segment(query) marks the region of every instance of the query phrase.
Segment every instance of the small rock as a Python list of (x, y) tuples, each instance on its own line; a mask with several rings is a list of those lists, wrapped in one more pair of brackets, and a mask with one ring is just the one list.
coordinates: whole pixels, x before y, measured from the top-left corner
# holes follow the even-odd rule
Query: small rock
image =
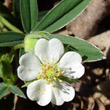
[(94, 35), (95, 35), (96, 32), (99, 24), (106, 16), (110, 14), (110, 0), (92, 0), (92, 1), (89, 5), (87, 9), (78, 17), (74, 20), (68, 25), (67, 24), (67, 29), (70, 31), (76, 36), (86, 39)]

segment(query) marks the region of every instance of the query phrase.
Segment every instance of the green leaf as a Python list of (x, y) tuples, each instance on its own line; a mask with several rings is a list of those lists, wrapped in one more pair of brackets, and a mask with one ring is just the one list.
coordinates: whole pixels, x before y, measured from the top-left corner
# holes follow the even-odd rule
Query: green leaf
[(59, 38), (57, 39), (61, 40), (61, 42), (70, 46), (69, 49), (73, 51), (77, 52), (82, 56), (83, 60), (83, 61), (87, 62), (88, 61), (94, 61), (101, 60), (103, 58), (103, 54), (97, 47), (90, 43), (89, 43), (86, 41), (82, 39), (75, 37), (63, 35), (52, 34), (47, 37), (52, 38)]
[(19, 18), (20, 16), (20, 0), (13, 0), (13, 7), (14, 15)]
[(63, 0), (51, 10), (48, 12), (36, 27), (33, 31), (37, 30), (41, 31), (42, 30), (49, 32), (51, 32), (51, 33), (63, 27), (71, 21), (71, 20), (76, 18), (87, 6), (91, 0)]
[(28, 33), (34, 28), (35, 28), (35, 27), (37, 20), (38, 13), (37, 8), (38, 8), (37, 4), (37, 0), (21, 0), (20, 6), (21, 18), (23, 26), (25, 32)]
[(8, 89), (8, 88), (5, 83), (0, 83), (0, 98), (1, 100), (6, 93), (7, 93)]
[(12, 85), (9, 87), (9, 90), (14, 94), (18, 95), (18, 96), (26, 99), (25, 95), (24, 94), (21, 90), (21, 89), (16, 86)]
[(47, 11), (43, 11), (39, 12), (38, 21), (39, 21), (47, 14), (48, 10)]
[(0, 47), (12, 46), (22, 43), (24, 39), (25, 35), (20, 33), (12, 32), (3, 32), (5, 33), (0, 33)]

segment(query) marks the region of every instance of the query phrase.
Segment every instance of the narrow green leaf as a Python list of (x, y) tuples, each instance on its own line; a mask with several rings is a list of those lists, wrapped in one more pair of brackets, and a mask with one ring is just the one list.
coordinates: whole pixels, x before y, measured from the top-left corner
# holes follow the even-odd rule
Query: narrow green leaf
[(73, 51), (76, 51), (77, 52), (82, 56), (83, 60), (83, 61), (87, 62), (88, 61), (94, 61), (101, 60), (103, 58), (103, 54), (97, 47), (92, 44), (91, 44), (84, 40), (76, 37), (69, 36), (63, 35), (52, 34), (47, 37), (52, 38), (59, 38), (57, 39), (61, 40), (61, 42), (65, 44), (70, 45), (69, 49)]
[(8, 89), (8, 88), (5, 83), (0, 83), (0, 98), (1, 100), (6, 93), (7, 93)]
[(39, 12), (38, 21), (39, 23), (40, 21), (48, 12), (48, 9), (47, 11), (43, 11)]
[(20, 0), (13, 0), (13, 4), (14, 16), (15, 16), (19, 18), (20, 16)]
[(34, 28), (35, 28), (35, 27), (37, 20), (38, 13), (37, 8), (38, 8), (37, 4), (37, 0), (21, 0), (20, 6), (21, 18), (23, 26), (25, 32), (28, 33)]
[(3, 32), (5, 33), (0, 33), (0, 47), (12, 46), (22, 43), (24, 39), (25, 35), (20, 33), (12, 32)]
[(19, 97), (26, 98), (24, 94), (21, 90), (21, 89), (16, 86), (12, 85), (13, 86), (10, 86), (9, 90), (14, 94), (18, 95)]
[(37, 30), (41, 31), (42, 30), (49, 32), (53, 32), (63, 27), (67, 24), (73, 19), (77, 17), (87, 6), (91, 0), (63, 0), (51, 10), (47, 13), (41, 21), (36, 27), (33, 31)]

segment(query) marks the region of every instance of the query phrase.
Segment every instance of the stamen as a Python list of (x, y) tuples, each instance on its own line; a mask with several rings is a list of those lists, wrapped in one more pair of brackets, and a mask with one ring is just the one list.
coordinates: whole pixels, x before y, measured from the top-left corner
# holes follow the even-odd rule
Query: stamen
[(46, 64), (44, 64), (44, 67), (46, 67)]
[(58, 72), (57, 74), (58, 78), (60, 76), (60, 72)]
[(59, 79), (59, 83), (60, 81), (62, 84), (63, 81)]
[(49, 81), (51, 81), (51, 79), (46, 79)]
[(46, 94), (43, 92), (41, 92), (41, 94)]
[(65, 71), (64, 69), (62, 72), (62, 75)]
[(58, 71), (60, 71), (60, 68), (58, 68)]
[(47, 85), (49, 85), (49, 82), (46, 82)]
[(55, 87), (55, 85), (52, 85), (52, 87)]
[(40, 74), (40, 72), (37, 73)]
[(40, 74), (37, 78), (37, 79), (41, 79), (41, 75)]
[(52, 79), (56, 80), (58, 78), (55, 77)]

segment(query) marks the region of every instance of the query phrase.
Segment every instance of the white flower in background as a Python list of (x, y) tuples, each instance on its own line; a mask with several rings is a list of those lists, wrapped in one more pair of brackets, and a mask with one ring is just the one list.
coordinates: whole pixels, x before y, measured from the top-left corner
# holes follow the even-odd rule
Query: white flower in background
[(74, 88), (68, 83), (60, 79), (61, 75), (65, 76), (69, 78), (74, 78), (72, 79), (80, 78), (84, 73), (84, 68), (82, 64), (81, 63), (82, 59), (80, 55), (78, 53), (70, 51), (64, 54), (64, 48), (62, 43), (58, 39), (54, 38), (48, 41), (47, 40), (42, 38), (38, 40), (35, 46), (35, 55), (30, 53), (27, 53), (22, 56), (21, 57), (19, 62), (20, 64), (17, 71), (18, 71), (18, 76), (21, 80), (26, 81), (32, 81), (27, 87), (27, 95), (31, 101), (36, 101), (39, 105), (44, 106), (50, 103), (51, 102), (56, 105), (61, 105), (65, 102), (71, 101), (74, 98), (75, 94)]

